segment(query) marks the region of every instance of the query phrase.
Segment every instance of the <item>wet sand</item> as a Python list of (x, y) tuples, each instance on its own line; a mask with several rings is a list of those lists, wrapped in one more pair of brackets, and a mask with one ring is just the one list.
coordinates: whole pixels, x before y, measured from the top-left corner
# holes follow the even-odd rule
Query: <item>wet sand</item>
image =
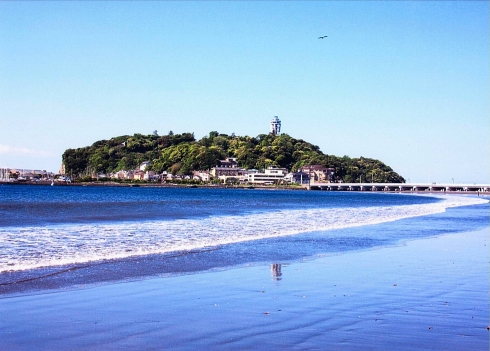
[(152, 278), (136, 281), (79, 286), (70, 290), (49, 290), (18, 296), (0, 295), (0, 350), (193, 350), (197, 349), (340, 350), (489, 350), (489, 342), (489, 228), (474, 232), (458, 233), (411, 241), (401, 246), (349, 252), (339, 255), (318, 255), (310, 259), (284, 264), (273, 262), (176, 276)]

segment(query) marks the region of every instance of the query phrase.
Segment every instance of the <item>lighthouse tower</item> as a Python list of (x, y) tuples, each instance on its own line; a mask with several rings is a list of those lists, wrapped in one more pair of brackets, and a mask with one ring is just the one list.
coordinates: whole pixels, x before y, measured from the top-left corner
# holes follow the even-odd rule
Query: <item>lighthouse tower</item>
[(279, 135), (280, 133), (281, 126), (281, 122), (278, 117), (279, 116), (274, 116), (270, 124), (270, 133), (274, 135)]

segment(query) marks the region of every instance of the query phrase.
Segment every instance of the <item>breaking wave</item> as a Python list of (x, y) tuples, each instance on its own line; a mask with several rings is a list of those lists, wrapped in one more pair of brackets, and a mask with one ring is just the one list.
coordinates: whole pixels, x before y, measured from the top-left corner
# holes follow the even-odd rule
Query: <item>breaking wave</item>
[(51, 266), (84, 263), (92, 261), (126, 258), (132, 256), (166, 253), (176, 251), (185, 251), (260, 239), (284, 236), (316, 231), (323, 231), (376, 224), (407, 218), (444, 212), (446, 208), (486, 203), (484, 199), (450, 196), (436, 203), (397, 206), (325, 208), (298, 210), (283, 210), (272, 212), (241, 215), (216, 216), (198, 219), (179, 219), (167, 221), (121, 222), (101, 224), (73, 224), (46, 226), (16, 227), (0, 228), (0, 272), (23, 270)]

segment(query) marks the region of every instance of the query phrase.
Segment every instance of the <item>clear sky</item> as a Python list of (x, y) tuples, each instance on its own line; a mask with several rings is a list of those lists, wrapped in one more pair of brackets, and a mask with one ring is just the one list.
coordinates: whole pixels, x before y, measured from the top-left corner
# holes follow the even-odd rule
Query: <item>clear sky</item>
[(160, 134), (194, 132), (197, 139), (215, 130), (221, 133), (256, 136), (269, 131), (269, 122), (275, 114), (282, 120), (282, 132), (318, 145), (324, 153), (341, 156), (377, 158), (412, 182), (490, 182), (489, 2), (396, 1), (388, 2), (291, 2), (181, 1), (109, 2), (0, 2), (0, 166), (58, 171), (64, 149), (87, 146), (98, 140), (126, 134), (150, 134), (156, 129)]

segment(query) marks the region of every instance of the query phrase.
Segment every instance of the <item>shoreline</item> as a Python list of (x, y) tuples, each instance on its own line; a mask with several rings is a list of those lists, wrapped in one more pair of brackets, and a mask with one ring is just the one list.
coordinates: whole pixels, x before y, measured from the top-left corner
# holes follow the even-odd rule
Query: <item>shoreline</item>
[(19, 350), (81, 349), (86, 350), (110, 350), (129, 349), (150, 350), (161, 348), (182, 350), (201, 349), (267, 349), (271, 350), (350, 349), (377, 350), (381, 349), (414, 350), (447, 350), (488, 349), (488, 287), (489, 231), (487, 227), (476, 231), (453, 233), (408, 241), (399, 246), (343, 253), (339, 255), (319, 255), (315, 258), (285, 263), (278, 261), (191, 274), (165, 277), (155, 277), (134, 281), (123, 281), (100, 285), (78, 286), (71, 290), (56, 290), (43, 293), (0, 298), (3, 319), (0, 323), (0, 349)]
[[(211, 270), (224, 270), (243, 265), (255, 265), (271, 260), (290, 262), (308, 259), (317, 255), (336, 255), (401, 246), (413, 240), (430, 238), (436, 236), (430, 230), (426, 232), (419, 230), (414, 237), (397, 236), (397, 230), (409, 230), (413, 226), (418, 227), (428, 220), (435, 221), (449, 234), (457, 234), (463, 230), (450, 225), (453, 218), (465, 218), (472, 210), (467, 206), (447, 207), (444, 212), (440, 212), (365, 225), (325, 230), (307, 231), (291, 235), (261, 238), (211, 246), (206, 246), (188, 250), (180, 250), (157, 253), (140, 254), (117, 258), (104, 258), (97, 260), (70, 263), (18, 270), (0, 272), (0, 296), (28, 293), (34, 291), (63, 289), (93, 284), (110, 284), (128, 280), (150, 279), (160, 276), (174, 276), (190, 274), (197, 274)], [(466, 224), (464, 231), (471, 231), (483, 227), (476, 222), (472, 225)], [(376, 232), (384, 232), (379, 239)], [(480, 208), (480, 216), (484, 210)], [(357, 241), (362, 239), (362, 244)]]
[[(210, 185), (170, 184), (134, 183), (100, 182), (73, 183), (59, 182), (55, 182), (53, 186), (84, 187), (131, 187), (154, 188), (175, 188), (190, 189), (194, 188), (217, 189), (257, 190), (278, 190), (311, 191), (334, 192), (344, 192), (349, 193), (353, 192), (370, 193), (387, 193), (410, 194), (436, 194), (443, 195), (447, 194), (462, 195), (467, 195), (490, 196), (490, 191), (450, 191), (408, 190), (384, 191), (350, 190), (328, 190), (308, 189), (300, 187), (263, 186), (258, 184), (242, 186)], [(48, 181), (41, 181), (39, 182), (0, 182), (0, 185), (31, 186), (51, 186), (52, 183)]]

